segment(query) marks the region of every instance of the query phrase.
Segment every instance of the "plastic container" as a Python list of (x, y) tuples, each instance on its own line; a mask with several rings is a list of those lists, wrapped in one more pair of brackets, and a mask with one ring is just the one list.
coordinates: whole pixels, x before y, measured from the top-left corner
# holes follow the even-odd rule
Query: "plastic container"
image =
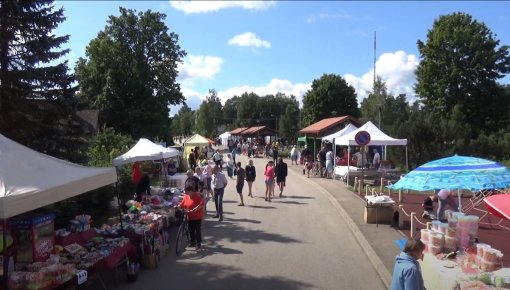
[(491, 262), (482, 259), (480, 265), (480, 270), (486, 272), (492, 272), (501, 269), (501, 263)]
[(433, 221), (432, 222), (432, 228), (430, 228), (434, 231), (439, 231), (439, 225), (442, 223), (439, 221), (435, 220)]
[(447, 237), (455, 239), (457, 236), (457, 232), (455, 228), (447, 227), (446, 230), (445, 237)]
[(427, 242), (428, 244), (429, 238), (429, 230), (427, 229), (421, 229), (421, 239), (423, 243)]
[(455, 229), (457, 226), (458, 221), (457, 219), (452, 217), (453, 218), (449, 218), (448, 221), (448, 226), (453, 229)]
[(488, 248), (491, 248), (490, 245), (482, 243), (477, 243), (479, 244), (476, 244), (477, 253), (477, 257), (482, 258), (483, 258), (484, 254), (484, 250)]
[(443, 234), (445, 235), (446, 233), (446, 229), (448, 228), (448, 224), (446, 223), (439, 223), (438, 226), (438, 231)]
[(429, 234), (429, 242), (430, 246), (443, 248), (442, 247), (444, 246), (444, 236), (442, 233), (438, 232), (433, 232)]
[(454, 252), (456, 250), (457, 242), (455, 238), (449, 237), (445, 237), (445, 240), (444, 247), (449, 249), (453, 249)]
[(443, 247), (439, 247), (433, 246), (429, 244), (428, 249), (428, 250), (431, 254), (436, 255), (442, 253)]

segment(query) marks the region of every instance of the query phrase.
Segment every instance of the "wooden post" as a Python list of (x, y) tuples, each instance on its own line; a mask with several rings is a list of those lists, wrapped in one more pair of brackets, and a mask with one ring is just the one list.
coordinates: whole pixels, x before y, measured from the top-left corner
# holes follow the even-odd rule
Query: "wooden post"
[(427, 222), (426, 225), (426, 229), (429, 229), (430, 230), (432, 226), (432, 222)]
[(362, 181), (360, 180), (358, 180), (358, 194), (361, 195), (362, 191)]
[(404, 214), (403, 209), (404, 205), (400, 204), (399, 207), (399, 217), (398, 226), (401, 230), (403, 228)]
[(414, 237), (415, 227), (415, 212), (411, 212), (411, 222), (410, 237), (412, 238)]
[(355, 193), (356, 191), (358, 179), (358, 177), (355, 177), (354, 180), (354, 188), (353, 189)]
[(402, 202), (403, 198), (402, 197), (402, 190), (399, 190), (399, 194), (398, 198), (399, 202)]
[(380, 193), (383, 193), (383, 187), (384, 177), (381, 177), (380, 188)]
[(372, 196), (376, 196), (377, 195), (377, 191), (376, 193), (375, 188), (372, 188)]

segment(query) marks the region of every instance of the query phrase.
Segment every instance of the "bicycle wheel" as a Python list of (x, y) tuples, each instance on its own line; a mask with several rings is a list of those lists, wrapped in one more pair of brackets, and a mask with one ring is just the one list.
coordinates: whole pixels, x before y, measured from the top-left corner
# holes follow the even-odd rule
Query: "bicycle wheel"
[(188, 231), (187, 224), (186, 222), (183, 222), (180, 226), (178, 230), (176, 242), (176, 255), (179, 256), (184, 252), (186, 248), (189, 244), (189, 235)]

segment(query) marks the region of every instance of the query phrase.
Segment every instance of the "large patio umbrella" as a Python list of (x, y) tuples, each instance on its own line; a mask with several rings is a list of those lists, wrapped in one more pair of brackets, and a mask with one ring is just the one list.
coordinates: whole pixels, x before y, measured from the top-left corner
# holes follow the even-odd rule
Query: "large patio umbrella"
[(496, 194), (498, 195), (493, 195), (488, 197), (484, 199), (485, 205), (488, 210), (490, 213), (503, 219), (510, 220), (510, 194)]
[[(455, 155), (455, 156), (440, 159), (423, 164), (407, 174), (397, 182), (388, 187), (392, 189), (407, 189), (421, 191), (447, 189), (466, 189), (476, 191), (487, 189), (491, 189), (506, 188), (510, 186), (510, 169), (497, 162), (485, 159), (473, 157)], [(459, 209), (461, 204), (459, 193)]]

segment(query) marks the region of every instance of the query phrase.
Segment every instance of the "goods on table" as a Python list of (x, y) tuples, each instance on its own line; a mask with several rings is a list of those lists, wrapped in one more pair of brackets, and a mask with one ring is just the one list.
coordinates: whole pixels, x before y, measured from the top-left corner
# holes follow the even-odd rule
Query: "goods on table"
[(78, 269), (72, 264), (65, 265), (61, 264), (52, 264), (40, 262), (36, 262), (33, 267), (27, 267), (27, 271), (14, 271), (9, 277), (8, 281), (9, 289), (29, 289), (34, 290), (44, 288), (50, 286), (57, 286), (71, 279)]

